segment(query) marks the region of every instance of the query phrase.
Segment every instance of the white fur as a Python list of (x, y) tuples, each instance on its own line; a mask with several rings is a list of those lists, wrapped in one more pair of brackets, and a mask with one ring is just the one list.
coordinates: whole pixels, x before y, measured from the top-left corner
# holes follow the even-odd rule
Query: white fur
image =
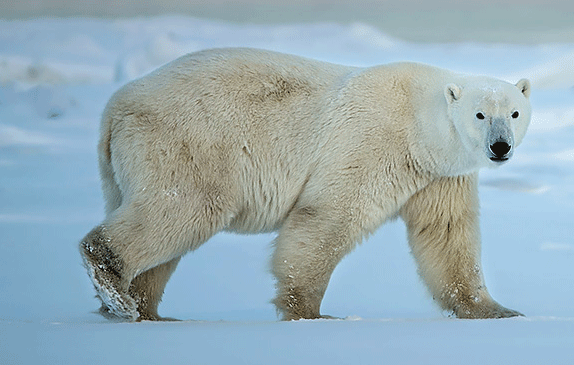
[[(189, 54), (122, 88), (111, 99), (103, 115), (99, 153), (107, 215), (105, 221), (87, 236), (81, 250), (90, 271), (102, 262), (115, 268), (107, 275), (109, 283), (98, 282), (96, 289), (108, 286), (135, 299), (140, 319), (159, 319), (157, 308), (165, 284), (183, 254), (200, 246), (220, 230), (244, 233), (278, 231), (272, 263), (278, 291), (275, 303), (285, 319), (318, 318), (321, 300), (334, 267), (355, 245), (389, 219), (401, 216), (408, 226), (410, 243), (424, 281), (439, 304), (460, 317), (501, 317), (519, 314), (498, 305), (488, 296), (480, 270), (480, 244), (478, 221), (477, 173), (480, 167), (499, 164), (491, 160), (493, 141), (505, 140), (513, 150), (522, 140), (530, 119), (529, 82), (522, 79), (516, 86), (488, 77), (467, 76), (416, 63), (400, 63), (367, 68), (345, 67), (282, 54), (250, 49), (218, 49)], [(110, 254), (116, 266), (85, 250)], [(476, 120), (479, 112), (484, 114), (484, 120)], [(104, 307), (122, 308), (104, 302)], [(520, 116), (513, 119), (512, 115), (518, 109)]]

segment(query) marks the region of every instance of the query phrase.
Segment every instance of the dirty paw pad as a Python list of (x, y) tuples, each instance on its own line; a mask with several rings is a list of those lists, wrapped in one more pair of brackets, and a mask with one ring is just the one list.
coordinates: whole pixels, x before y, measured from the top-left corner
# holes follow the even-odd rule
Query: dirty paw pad
[(107, 312), (112, 315), (129, 320), (136, 320), (138, 316), (136, 303), (134, 299), (127, 294), (127, 292), (121, 289), (121, 273), (122, 263), (118, 256), (114, 254), (106, 244), (110, 240), (105, 238), (104, 232), (104, 228), (98, 227), (91, 232), (81, 244), (81, 251), (85, 267), (97, 293), (97, 297), (101, 300), (103, 307), (107, 308)]

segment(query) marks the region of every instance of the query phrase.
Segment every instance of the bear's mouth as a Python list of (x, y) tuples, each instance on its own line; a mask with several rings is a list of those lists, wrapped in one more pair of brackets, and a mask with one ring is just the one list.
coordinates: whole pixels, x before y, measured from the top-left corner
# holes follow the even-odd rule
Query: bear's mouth
[(492, 156), (494, 157), (490, 157), (490, 160), (497, 163), (502, 163), (507, 161), (511, 158), (508, 156), (500, 157)]

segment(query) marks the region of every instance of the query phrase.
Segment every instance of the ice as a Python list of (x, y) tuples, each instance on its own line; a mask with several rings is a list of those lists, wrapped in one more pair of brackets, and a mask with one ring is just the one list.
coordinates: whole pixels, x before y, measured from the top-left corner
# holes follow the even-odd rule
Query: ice
[(10, 146), (23, 145), (52, 145), (57, 143), (54, 139), (40, 132), (26, 130), (13, 126), (0, 124), (0, 148), (5, 148)]
[(523, 70), (523, 77), (530, 78), (534, 86), (539, 89), (574, 88), (574, 52), (571, 52), (564, 55), (529, 69)]
[(540, 250), (545, 251), (553, 251), (570, 252), (574, 251), (574, 245), (572, 244), (564, 243), (546, 242), (542, 244), (541, 243)]
[[(101, 19), (80, 18), (0, 21), (0, 364), (114, 363), (275, 364), (307, 363), (354, 364), (388, 363), (399, 364), (437, 363), (446, 364), (568, 364), (574, 347), (574, 265), (572, 225), (574, 205), (574, 44), (493, 44), (479, 43), (415, 44), (392, 38), (367, 23), (320, 23), (269, 25), (239, 24), (177, 16), (149, 18)], [(185, 321), (164, 323), (112, 323), (93, 313), (100, 307), (78, 251), (78, 241), (104, 218), (96, 154), (99, 118), (108, 98), (122, 85), (187, 52), (226, 46), (260, 47), (343, 64), (365, 66), (404, 60), (428, 63), (462, 72), (490, 75), (514, 82), (526, 76), (532, 80), (532, 127), (508, 164), (481, 172), (482, 271), (492, 296), (501, 304), (525, 313), (527, 317), (504, 320), (465, 321), (446, 317), (437, 309), (420, 281), (407, 244), (404, 225), (399, 221), (386, 224), (352, 253), (334, 271), (321, 312), (347, 319), (279, 323), (272, 303), (274, 284), (268, 269), (274, 235), (241, 236), (222, 233), (183, 259), (167, 287), (159, 312)], [(166, 194), (175, 198), (178, 190), (166, 190)]]

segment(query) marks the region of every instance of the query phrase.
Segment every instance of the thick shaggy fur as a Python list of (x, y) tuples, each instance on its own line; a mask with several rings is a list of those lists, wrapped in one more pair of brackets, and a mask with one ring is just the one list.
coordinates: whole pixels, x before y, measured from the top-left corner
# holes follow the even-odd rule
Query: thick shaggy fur
[[(400, 216), (406, 222), (410, 244), (422, 277), (440, 306), (464, 318), (508, 317), (520, 314), (497, 304), (487, 293), (481, 272), (477, 182), (477, 169), (503, 161), (522, 140), (530, 119), (529, 84), (525, 79), (514, 85), (486, 77), (473, 77), (414, 63), (401, 63), (363, 69), (341, 66), (270, 52), (248, 49), (217, 49), (187, 55), (120, 89), (110, 100), (102, 117), (99, 159), (106, 206), (106, 219), (83, 239), (79, 249), (102, 304), (102, 313), (132, 320), (158, 320), (157, 307), (166, 284), (181, 256), (199, 247), (220, 230), (244, 233), (278, 231), (271, 269), (277, 281), (277, 296), (273, 301), (284, 319), (320, 318), (320, 304), (335, 266), (359, 242), (386, 221)], [(491, 145), (496, 141), (508, 142), (511, 152), (494, 161)], [(479, 110), (484, 118), (477, 120)]]

